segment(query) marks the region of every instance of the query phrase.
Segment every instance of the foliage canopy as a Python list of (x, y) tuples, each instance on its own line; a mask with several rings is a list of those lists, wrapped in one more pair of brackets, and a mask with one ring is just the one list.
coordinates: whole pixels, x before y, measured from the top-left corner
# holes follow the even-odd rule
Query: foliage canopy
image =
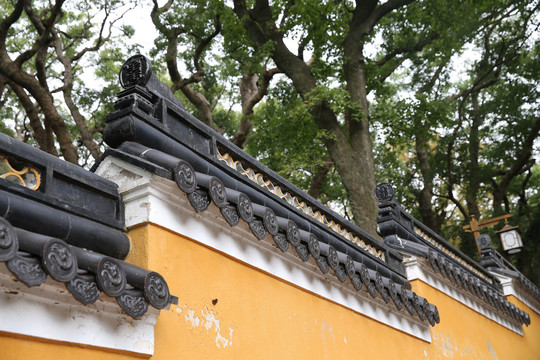
[(424, 223), (451, 240), (471, 256), (476, 256), (472, 237), (461, 230), (473, 214), (478, 220), (511, 212), (522, 230), (526, 249), (512, 260), (538, 282), (540, 251), (538, 238), (540, 194), (539, 140), (540, 118), (539, 1), (480, 0), (470, 1), (431, 0), (345, 1), (208, 1), (182, 0), (162, 2), (78, 1), (35, 2), (28, 0), (0, 0), (0, 117), (0, 130), (77, 164), (88, 166), (102, 154), (101, 131), (118, 89), (117, 72), (124, 59), (141, 48), (130, 41), (136, 29), (122, 24), (134, 6), (147, 6), (147, 27), (156, 28), (157, 36), (149, 54), (158, 73), (194, 115), (319, 200), (348, 217), (373, 234), (378, 207), (372, 195), (376, 181), (393, 183), (401, 203)]

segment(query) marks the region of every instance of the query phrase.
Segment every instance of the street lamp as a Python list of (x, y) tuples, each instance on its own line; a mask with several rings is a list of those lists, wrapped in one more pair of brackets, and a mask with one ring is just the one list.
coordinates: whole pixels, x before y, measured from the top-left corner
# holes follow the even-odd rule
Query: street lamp
[(521, 238), (517, 230), (518, 226), (513, 226), (509, 225), (507, 219), (513, 216), (509, 214), (507, 214), (494, 218), (477, 222), (474, 215), (471, 215), (470, 224), (462, 227), (467, 232), (473, 232), (474, 237), (477, 245), (478, 253), (480, 256), (480, 247), (478, 243), (478, 237), (482, 228), (498, 224), (501, 220), (505, 220), (505, 226), (500, 230), (496, 232), (500, 236), (502, 244), (504, 250), (511, 254), (517, 253), (521, 251), (522, 243)]
[(505, 218), (505, 226), (500, 230), (495, 232), (500, 235), (502, 245), (504, 250), (510, 254), (514, 254), (520, 252), (523, 245), (518, 229), (518, 226), (511, 226)]

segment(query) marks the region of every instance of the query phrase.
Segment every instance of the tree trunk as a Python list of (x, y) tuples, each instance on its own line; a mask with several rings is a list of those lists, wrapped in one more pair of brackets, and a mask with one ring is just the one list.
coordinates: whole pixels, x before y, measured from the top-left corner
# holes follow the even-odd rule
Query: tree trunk
[(516, 157), (515, 161), (510, 168), (503, 176), (499, 182), (494, 184), (493, 199), (493, 208), (495, 213), (503, 213), (502, 206), (507, 189), (511, 182), (522, 170), (527, 164), (531, 157), (535, 140), (538, 136), (540, 132), (540, 118), (538, 118), (532, 126), (530, 132), (525, 139), (519, 152)]
[(345, 188), (349, 197), (354, 222), (366, 231), (376, 236), (376, 229), (377, 204), (373, 194), (375, 183), (374, 169), (372, 152), (363, 152), (353, 148), (349, 139), (339, 124), (335, 114), (326, 103), (322, 102), (312, 107), (312, 114), (319, 128), (327, 131), (332, 135), (325, 140), (325, 145), (338, 173), (339, 173)]
[(480, 144), (479, 129), (482, 124), (483, 119), (479, 111), (478, 97), (479, 95), (476, 91), (472, 96), (473, 113), (469, 139), (469, 160), (468, 183), (466, 191), (466, 201), (468, 209), (468, 213), (475, 216), (478, 219), (480, 219), (480, 211), (479, 211), (477, 195), (480, 188), (481, 182), (479, 163), (479, 156)]
[(433, 198), (433, 176), (429, 160), (429, 156), (427, 150), (427, 146), (425, 137), (422, 133), (417, 133), (415, 141), (415, 145), (419, 168), (422, 178), (423, 187), (417, 195), (417, 199), (419, 204), (419, 210), (424, 224), (437, 233), (440, 233), (441, 221), (442, 220), (440, 216), (436, 216), (432, 202)]
[[(336, 168), (341, 175), (345, 174), (343, 181), (348, 191), (351, 204), (351, 210), (355, 222), (371, 234), (376, 235), (375, 228), (378, 206), (373, 194), (376, 185), (373, 152), (369, 126), (369, 103), (367, 99), (367, 87), (364, 51), (365, 36), (369, 30), (368, 20), (375, 9), (376, 1), (357, 2), (357, 4), (344, 45), (344, 61), (343, 65), (347, 91), (348, 91), (352, 105), (347, 111), (345, 118), (351, 150), (347, 157), (349, 169), (345, 163), (343, 169)], [(346, 174), (353, 171), (355, 174)], [(333, 161), (337, 160), (332, 155)]]
[(236, 134), (232, 142), (240, 148), (244, 148), (249, 134), (253, 126), (253, 122), (252, 115), (255, 104), (253, 104), (252, 100), (257, 94), (258, 90), (257, 83), (259, 79), (259, 76), (255, 74), (243, 74), (240, 83), (240, 93), (242, 109), (240, 123)]
[(319, 199), (320, 192), (328, 173), (330, 170), (333, 163), (331, 159), (328, 155), (324, 162), (320, 165), (318, 167), (313, 177), (308, 190), (308, 194), (316, 199)]
[[(367, 20), (372, 14), (377, 1), (370, 1), (365, 9), (358, 2), (350, 32), (346, 39), (344, 67), (347, 85), (353, 103), (359, 105), (350, 107), (347, 116), (349, 121), (347, 132), (339, 124), (337, 116), (326, 101), (314, 101), (311, 107), (311, 113), (319, 129), (327, 131), (330, 135), (325, 140), (325, 145), (338, 173), (339, 173), (350, 200), (354, 222), (368, 232), (376, 236), (377, 203), (373, 194), (375, 186), (374, 163), (369, 128), (368, 106), (363, 53), (363, 38), (368, 27)], [(234, 10), (250, 35), (255, 47), (260, 47), (271, 41), (275, 45), (271, 57), (276, 64), (291, 80), (296, 90), (301, 97), (308, 101), (311, 90), (315, 89), (317, 82), (307, 64), (288, 49), (283, 40), (283, 33), (276, 28), (270, 7), (266, 1), (257, 2), (252, 10), (248, 10), (245, 2), (236, 0)]]

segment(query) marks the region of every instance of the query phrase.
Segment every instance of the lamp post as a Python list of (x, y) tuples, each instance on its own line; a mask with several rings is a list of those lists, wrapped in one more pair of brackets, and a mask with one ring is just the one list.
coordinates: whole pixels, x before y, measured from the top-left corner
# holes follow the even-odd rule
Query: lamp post
[(514, 254), (520, 252), (523, 245), (518, 229), (518, 226), (511, 226), (505, 218), (505, 226), (500, 230), (496, 232), (500, 236), (503, 248), (506, 252), (507, 250), (509, 254)]
[(500, 230), (496, 232), (500, 236), (503, 247), (503, 249), (511, 254), (517, 253), (521, 250), (522, 244), (521, 239), (517, 230), (518, 227), (509, 225), (507, 219), (513, 216), (511, 214), (507, 214), (490, 219), (481, 221), (477, 221), (474, 215), (471, 215), (471, 219), (469, 225), (463, 226), (463, 229), (467, 232), (472, 232), (474, 236), (477, 247), (478, 253), (480, 256), (480, 247), (477, 240), (480, 233), (480, 229), (498, 224), (501, 220), (505, 220), (505, 226)]

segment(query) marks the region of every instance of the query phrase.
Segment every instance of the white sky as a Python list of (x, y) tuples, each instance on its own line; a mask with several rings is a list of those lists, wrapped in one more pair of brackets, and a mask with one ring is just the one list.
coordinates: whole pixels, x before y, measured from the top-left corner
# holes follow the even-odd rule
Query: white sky
[(157, 38), (158, 33), (150, 17), (152, 6), (150, 3), (143, 4), (138, 6), (127, 14), (126, 13), (124, 24), (133, 26), (135, 30), (135, 34), (132, 39), (133, 43), (137, 43), (142, 46), (144, 55), (148, 55), (150, 50), (154, 44), (154, 39)]

